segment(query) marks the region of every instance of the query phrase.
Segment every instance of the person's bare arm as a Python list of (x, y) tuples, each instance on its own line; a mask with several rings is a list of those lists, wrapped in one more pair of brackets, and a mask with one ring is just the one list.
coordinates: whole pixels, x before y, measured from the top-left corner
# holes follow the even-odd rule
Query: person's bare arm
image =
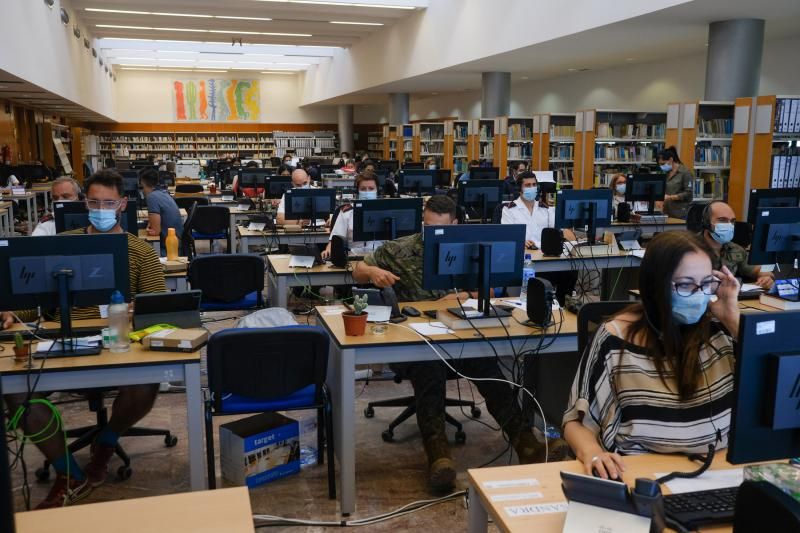
[(160, 214), (156, 213), (148, 213), (148, 221), (147, 234), (153, 236), (160, 235), (161, 231), (161, 218)]
[(287, 221), (284, 215), (284, 213), (278, 212), (276, 218), (277, 224), (282, 225), (288, 224), (287, 223)]
[(587, 475), (592, 475), (593, 467), (603, 479), (620, 479), (625, 469), (622, 459), (618, 454), (605, 451), (598, 442), (595, 434), (579, 421), (573, 420), (564, 425), (564, 438), (575, 453), (577, 458), (583, 465)]

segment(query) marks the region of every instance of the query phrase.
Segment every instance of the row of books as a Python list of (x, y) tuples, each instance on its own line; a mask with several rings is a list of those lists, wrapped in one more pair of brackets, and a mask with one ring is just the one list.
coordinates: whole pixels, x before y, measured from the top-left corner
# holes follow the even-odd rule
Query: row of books
[(532, 144), (524, 144), (518, 145), (508, 146), (508, 160), (519, 159), (530, 159), (532, 156)]
[(622, 146), (602, 144), (597, 144), (595, 147), (595, 161), (603, 161), (640, 163), (653, 162), (656, 156), (655, 149), (649, 145), (642, 145)]
[(717, 119), (700, 119), (698, 126), (698, 137), (716, 137), (731, 136), (733, 133), (733, 118), (719, 118)]
[(525, 124), (521, 123), (508, 124), (508, 130), (507, 134), (509, 140), (526, 140), (532, 138), (532, 129)]
[(800, 133), (800, 99), (778, 99), (776, 103), (775, 117), (774, 132), (779, 133)]
[(554, 169), (554, 176), (557, 182), (561, 184), (573, 184), (573, 167), (562, 167), (560, 168)]
[(627, 124), (613, 124), (606, 122), (599, 122), (597, 125), (597, 137), (602, 138), (618, 138), (643, 139), (664, 138), (666, 127), (665, 123), (657, 124), (647, 124), (643, 123)]
[(443, 127), (441, 128), (420, 128), (420, 140), (425, 141), (440, 140), (444, 140), (444, 131)]
[(695, 164), (700, 166), (709, 165), (730, 166), (731, 156), (731, 146), (695, 146)]
[(574, 145), (550, 145), (550, 159), (574, 159)]
[(454, 155), (461, 156), (467, 156), (468, 154), (467, 145), (465, 144), (458, 144), (454, 145)]
[(494, 127), (487, 124), (482, 124), (479, 129), (479, 138), (483, 140), (483, 139), (487, 139), (491, 140), (494, 135)]
[(459, 174), (467, 171), (468, 167), (468, 161), (465, 159), (458, 159), (454, 161), (453, 168), (453, 172), (455, 176)]
[(443, 153), (443, 144), (439, 143), (431, 142), (420, 142), (420, 150), (421, 154), (438, 154)]
[(795, 188), (800, 187), (800, 154), (795, 154), (791, 155), (775, 155), (772, 159), (771, 182), (771, 188)]
[(559, 125), (550, 124), (550, 137), (565, 137), (574, 138), (575, 134), (575, 126)]
[(461, 140), (466, 141), (468, 136), (468, 125), (464, 124), (458, 124), (454, 126), (454, 136), (455, 140)]
[(485, 144), (481, 145), (480, 144), (480, 148), (479, 159), (493, 159), (493, 148), (494, 148), (493, 144)]
[(693, 196), (696, 198), (707, 198), (722, 199), (727, 197), (727, 185), (728, 183), (727, 174), (715, 172), (702, 172), (699, 177), (692, 181)]

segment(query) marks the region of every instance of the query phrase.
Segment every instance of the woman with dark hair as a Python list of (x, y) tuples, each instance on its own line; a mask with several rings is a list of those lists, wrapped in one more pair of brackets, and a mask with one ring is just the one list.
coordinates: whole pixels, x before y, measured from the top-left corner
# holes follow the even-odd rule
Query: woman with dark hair
[(687, 210), (693, 198), (692, 183), (694, 178), (693, 174), (683, 165), (674, 145), (660, 151), (658, 155), (658, 163), (662, 171), (667, 174), (666, 179), (665, 196), (663, 210), (670, 217), (685, 219)]
[(594, 469), (603, 478), (618, 478), (624, 467), (621, 455), (649, 453), (703, 453), (710, 445), (726, 448), (733, 394), (734, 339), (739, 329), (738, 281), (725, 266), (721, 271), (713, 271), (710, 250), (700, 238), (688, 232), (666, 232), (658, 235), (649, 244), (640, 268), (639, 283), (641, 302), (633, 304), (600, 326), (585, 351), (575, 377), (563, 423), (564, 436), (589, 474)]

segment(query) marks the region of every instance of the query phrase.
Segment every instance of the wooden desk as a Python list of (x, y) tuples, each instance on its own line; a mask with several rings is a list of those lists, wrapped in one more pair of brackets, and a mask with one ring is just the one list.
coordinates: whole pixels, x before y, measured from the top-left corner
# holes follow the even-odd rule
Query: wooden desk
[[(354, 386), (356, 364), (386, 363), (436, 360), (437, 356), (417, 333), (408, 328), (409, 324), (430, 322), (426, 316), (411, 318), (399, 325), (387, 325), (387, 332), (379, 336), (373, 333), (369, 324), (365, 335), (359, 337), (345, 336), (341, 314), (342, 306), (321, 306), (316, 308), (318, 315), (317, 323), (326, 330), (331, 338), (331, 343), (327, 382), (332, 394), (335, 447), (339, 463), (341, 512), (346, 515), (355, 511), (355, 395)], [(512, 319), (508, 328), (508, 338), (503, 327), (485, 328), (481, 330), (485, 337), (495, 341), (493, 347), (501, 357), (536, 348), (541, 330), (525, 326)], [(431, 336), (432, 341), (461, 358), (488, 357), (494, 353), (473, 330), (458, 330), (451, 334), (446, 333)], [(577, 350), (577, 329), (576, 316), (564, 310), (564, 319), (560, 331), (547, 349), (539, 353), (552, 353), (573, 352)], [(454, 301), (415, 302), (411, 304), (420, 311), (445, 309), (454, 305)], [(514, 310), (514, 316), (521, 322), (526, 319), (524, 311)], [(552, 338), (554, 327), (546, 332)]]
[(14, 228), (12, 212), (12, 206), (11, 202), (6, 202), (0, 201), (0, 236), (9, 237), (14, 236), (15, 232)]
[(626, 251), (621, 251), (615, 255), (601, 256), (594, 257), (590, 256), (571, 257), (565, 253), (560, 256), (544, 256), (541, 250), (526, 250), (525, 254), (531, 254), (536, 272), (556, 272), (573, 270), (576, 265), (584, 265), (588, 268), (593, 269), (603, 269), (629, 267), (638, 267), (642, 261), (639, 257), (632, 255)]
[(263, 231), (255, 231), (237, 225), (236, 229), (239, 240), (239, 253), (248, 253), (250, 247), (260, 244), (267, 244), (268, 246), (286, 244), (284, 245), (297, 244), (324, 244), (328, 242), (330, 235), (327, 229), (314, 231), (310, 231), (292, 232), (288, 233), (282, 230), (272, 231), (267, 230)]
[(187, 257), (179, 257), (177, 260), (183, 263), (183, 268), (177, 271), (165, 272), (165, 282), (168, 290), (173, 291), (185, 291), (188, 289), (187, 278), (188, 266), (189, 262)]
[[(34, 361), (35, 373), (41, 372), (36, 390), (42, 392), (148, 384), (175, 381), (184, 381), (186, 386), (187, 420), (191, 490), (202, 490), (206, 488), (203, 422), (203, 403), (200, 380), (200, 351), (189, 353), (147, 351), (139, 343), (132, 343), (130, 351), (123, 353), (112, 353), (106, 349), (96, 356), (65, 357)], [(27, 392), (29, 370), (25, 368), (25, 363), (15, 363), (12, 357), (0, 357), (0, 377), (4, 394)], [(74, 327), (104, 327), (107, 321), (103, 320), (74, 321)], [(60, 330), (60, 323), (46, 322), (41, 325), (43, 329)], [(7, 353), (11, 352), (11, 343), (5, 343)], [(13, 328), (25, 328), (17, 323)]]
[(238, 487), (215, 490), (142, 498), (81, 505), (45, 510), (16, 513), (15, 517), (17, 533), (30, 533), (46, 531), (57, 531), (61, 533), (81, 533), (103, 524), (100, 528), (118, 533), (164, 532), (179, 533), (253, 533), (254, 528), (248, 488)]
[(43, 199), (44, 211), (47, 212), (50, 210), (50, 204), (52, 181), (47, 182), (32, 184), (29, 190), (34, 193), (42, 195)]
[(613, 222), (611, 226), (601, 229), (617, 234), (627, 231), (641, 229), (643, 234), (651, 234), (668, 231), (672, 231), (687, 230), (687, 225), (685, 220), (668, 217), (666, 223), (662, 224), (627, 222), (629, 223)]
[(161, 252), (160, 235), (148, 235), (146, 228), (138, 229), (138, 237), (146, 242), (152, 246), (156, 253), (160, 258)]
[(290, 255), (271, 254), (266, 256), (268, 269), (267, 276), (269, 303), (269, 307), (281, 307), (286, 308), (288, 303), (287, 292), (290, 287), (306, 286), (317, 287), (328, 285), (355, 285), (351, 274), (356, 262), (351, 262), (347, 268), (338, 268), (329, 263), (316, 266), (310, 269), (289, 267)]
[(28, 230), (27, 234), (30, 235), (38, 222), (37, 192), (27, 192), (21, 195), (7, 194), (3, 194), (3, 199), (8, 200), (21, 201), (25, 201), (27, 209), (27, 220)]
[[(566, 513), (561, 512), (513, 517), (506, 512), (504, 508), (518, 505), (566, 502), (561, 486), (560, 471), (584, 473), (582, 465), (576, 460), (543, 464), (522, 465), (468, 470), (469, 490), (469, 507), (468, 529), (469, 533), (487, 532), (487, 516), (491, 516), (496, 527), (502, 532), (521, 532), (560, 533), (563, 529)], [(626, 470), (622, 479), (631, 487), (637, 477), (656, 478), (655, 473), (667, 473), (678, 470), (689, 471), (696, 469), (700, 464), (691, 462), (683, 456), (673, 455), (642, 455), (625, 457)], [(540, 483), (537, 487), (488, 489), (483, 485), (490, 481), (510, 481), (534, 478)], [(508, 501), (492, 501), (493, 496), (524, 493), (537, 492), (542, 494), (542, 498)], [(710, 470), (742, 468), (726, 462), (724, 449), (715, 456)], [(716, 526), (701, 530), (717, 532), (731, 531), (731, 526)], [(668, 495), (669, 489), (662, 485), (662, 491)]]

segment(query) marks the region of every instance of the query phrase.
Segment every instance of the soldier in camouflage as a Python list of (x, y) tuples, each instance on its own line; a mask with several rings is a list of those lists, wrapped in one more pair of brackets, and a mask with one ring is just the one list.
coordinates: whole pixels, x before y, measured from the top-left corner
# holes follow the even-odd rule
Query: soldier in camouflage
[[(421, 361), (410, 363), (398, 363), (390, 365), (394, 372), (412, 383), (417, 407), (417, 420), (428, 460), (430, 486), (435, 490), (448, 490), (454, 485), (456, 473), (445, 432), (445, 397), (448, 368), (441, 361)], [(353, 276), (357, 283), (371, 283), (379, 287), (393, 286), (399, 301), (455, 299), (456, 295), (441, 291), (431, 291), (422, 289), (423, 241), (420, 233), (385, 243), (356, 267)], [(516, 394), (510, 385), (497, 381), (475, 381), (478, 390), (485, 399), (488, 410), (499, 424), (518, 455), (521, 463), (542, 462), (545, 458), (545, 444), (537, 440), (530, 428), (524, 422)], [(447, 196), (434, 196), (425, 204), (424, 225), (444, 225), (456, 223), (456, 204)], [(454, 361), (451, 366), (466, 376), (484, 378), (505, 379), (495, 359), (489, 357)], [(563, 441), (551, 441), (550, 457), (560, 459), (565, 455), (566, 447)]]

